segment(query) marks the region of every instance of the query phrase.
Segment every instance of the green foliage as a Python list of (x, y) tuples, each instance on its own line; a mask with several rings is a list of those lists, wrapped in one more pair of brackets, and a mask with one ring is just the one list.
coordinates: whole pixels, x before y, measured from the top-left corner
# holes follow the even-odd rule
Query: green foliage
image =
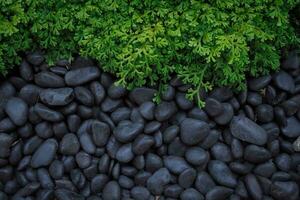
[(119, 79), (118, 83), (125, 85), (130, 88), (147, 84), (148, 85), (162, 84), (169, 80), (172, 74), (177, 74), (184, 82), (195, 86), (190, 90), (189, 98), (199, 97), (199, 89), (208, 89), (216, 85), (229, 85), (239, 89), (243, 88), (246, 75), (257, 75), (267, 73), (271, 70), (276, 70), (279, 65), (279, 51), (283, 46), (299, 45), (299, 40), (289, 22), (289, 12), (300, 0), (163, 0), (133, 0), (129, 1), (119, 0), (70, 0), (0, 0), (0, 69), (3, 74), (19, 60), (18, 53), (27, 50), (44, 49), (50, 63), (59, 58), (70, 58), (74, 53), (78, 52), (82, 55), (97, 59), (105, 71), (113, 72)]

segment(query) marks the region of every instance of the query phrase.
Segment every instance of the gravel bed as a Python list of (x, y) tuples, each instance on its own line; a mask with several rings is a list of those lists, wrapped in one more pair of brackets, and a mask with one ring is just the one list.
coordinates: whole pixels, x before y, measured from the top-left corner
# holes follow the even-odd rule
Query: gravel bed
[(101, 71), (92, 61), (78, 57), (72, 64), (62, 60), (57, 62), (54, 67), (49, 68), (44, 63), (44, 57), (37, 53), (26, 55), (19, 68), (18, 76), (11, 76), (0, 84), (0, 200), (85, 200), (117, 200), (121, 199), (152, 200), (203, 200), (231, 200), (248, 199), (261, 200), (282, 199), (299, 200), (300, 168), (300, 74), (299, 58), (292, 51), (282, 63), (281, 70), (275, 74), (249, 79), (247, 91), (236, 94), (227, 88), (217, 88), (207, 94), (203, 93), (206, 105), (202, 110), (184, 97), (189, 87), (176, 78), (172, 79), (162, 97), (162, 102), (157, 105), (152, 102), (156, 89), (143, 87), (129, 91), (114, 84), (114, 77)]

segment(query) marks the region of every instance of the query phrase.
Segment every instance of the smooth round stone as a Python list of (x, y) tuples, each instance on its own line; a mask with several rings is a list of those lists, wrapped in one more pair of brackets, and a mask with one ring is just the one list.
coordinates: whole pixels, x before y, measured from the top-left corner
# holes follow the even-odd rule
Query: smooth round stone
[(215, 144), (216, 144), (221, 134), (218, 130), (213, 129), (212, 131), (211, 129), (207, 137), (201, 142), (200, 146), (205, 149), (206, 149), (206, 150), (210, 148)]
[(194, 165), (199, 166), (205, 166), (209, 160), (209, 155), (206, 151), (199, 147), (192, 147), (188, 148), (185, 154), (185, 157), (188, 162)]
[(132, 145), (132, 149), (135, 154), (137, 155), (141, 155), (148, 151), (154, 143), (155, 142), (153, 137), (151, 136), (142, 134), (142, 135), (137, 136), (137, 137), (134, 141)]
[(177, 136), (179, 132), (179, 127), (177, 125), (174, 125), (170, 126), (164, 130), (163, 135), (163, 139), (164, 143), (168, 144), (168, 143), (172, 142), (173, 138), (174, 140), (176, 136)]
[(32, 154), (40, 145), (43, 141), (40, 137), (36, 136), (34, 136), (30, 138), (24, 143), (23, 148), (23, 153), (26, 155)]
[(54, 66), (55, 67), (51, 67), (49, 70), (54, 73), (58, 75), (65, 75), (67, 72), (68, 71), (66, 67)]
[(108, 181), (109, 181), (109, 177), (107, 175), (103, 174), (98, 174), (100, 175), (96, 175), (91, 181), (91, 189), (92, 193), (100, 193), (103, 189)]
[(104, 100), (103, 102), (102, 100), (101, 106), (101, 110), (104, 112), (109, 112), (109, 113), (114, 111), (119, 107), (122, 105), (122, 100), (120, 99), (112, 99), (108, 97), (107, 96)]
[(88, 119), (92, 118), (94, 113), (93, 114), (93, 110), (92, 107), (85, 106), (83, 105), (79, 105), (77, 109), (77, 112), (78, 116), (82, 118), (83, 119)]
[(50, 176), (54, 179), (59, 179), (63, 177), (64, 173), (64, 168), (63, 163), (59, 160), (54, 160), (49, 167), (49, 172)]
[(132, 188), (131, 191), (131, 195), (134, 199), (139, 200), (148, 200), (150, 197), (150, 193), (147, 189), (147, 188), (140, 186), (136, 186)]
[(157, 121), (153, 121), (149, 122), (145, 125), (144, 132), (146, 134), (150, 134), (158, 131), (161, 126), (161, 123)]
[(262, 96), (259, 94), (255, 92), (248, 92), (247, 100), (248, 104), (252, 105), (253, 106), (257, 106), (261, 104), (262, 102)]
[(283, 126), (283, 127), (287, 125), (287, 119), (285, 115), (284, 110), (280, 107), (275, 107), (274, 110), (274, 114), (275, 120), (279, 125)]
[(162, 168), (158, 170), (147, 180), (147, 188), (151, 193), (155, 195), (161, 195), (164, 189), (164, 185), (165, 186), (170, 182), (171, 178), (171, 176), (167, 168)]
[(19, 68), (20, 75), (24, 80), (30, 82), (28, 81), (32, 81), (34, 77), (33, 73), (33, 69), (32, 68), (26, 61), (27, 60), (23, 60), (21, 63), (20, 67)]
[(28, 106), (21, 98), (11, 97), (6, 104), (5, 108), (5, 111), (9, 117), (13, 122), (15, 124), (18, 126), (21, 126), (25, 124), (28, 118)]
[(262, 104), (258, 106), (257, 106), (255, 110), (257, 118), (258, 121), (264, 123), (266, 123), (272, 121), (274, 117), (273, 107), (267, 104)]
[(20, 90), (25, 84), (26, 86), (26, 81), (23, 79), (19, 77), (13, 76), (9, 78), (9, 80), (17, 90)]
[(154, 95), (157, 91), (157, 90), (149, 88), (143, 87), (139, 87), (141, 88), (134, 88), (129, 94), (130, 99), (134, 102), (139, 105), (143, 103), (148, 101), (152, 101), (154, 97)]
[(71, 191), (67, 189), (56, 189), (55, 192), (55, 196), (57, 199), (58, 200), (74, 199), (79, 200), (83, 200), (85, 199), (84, 196), (81, 195), (73, 191)]
[(246, 118), (247, 116), (250, 120), (255, 121), (255, 115), (254, 111), (251, 106), (247, 105), (244, 106), (244, 111), (246, 115)]
[(292, 93), (293, 92), (295, 88), (295, 84), (293, 79), (292, 76), (287, 73), (283, 71), (280, 71), (273, 75), (273, 77), (272, 77), (275, 84), (279, 89)]
[(251, 120), (245, 117), (240, 115), (241, 116), (234, 116), (230, 124), (230, 130), (233, 136), (243, 141), (254, 144), (260, 145), (264, 145), (267, 141), (268, 137), (266, 131), (257, 124)]
[(139, 110), (140, 114), (147, 120), (153, 120), (154, 118), (154, 114), (155, 104), (152, 102), (144, 102), (144, 103), (140, 105)]
[(44, 120), (52, 122), (59, 122), (64, 118), (62, 114), (59, 112), (51, 109), (42, 104), (38, 103), (34, 106), (34, 111), (38, 116)]
[(90, 166), (92, 160), (90, 159), (92, 159), (90, 155), (85, 152), (81, 151), (77, 153), (75, 157), (76, 161), (78, 166), (83, 169), (84, 168), (88, 168), (86, 167)]
[(283, 171), (288, 172), (290, 170), (291, 166), (291, 162), (292, 162), (291, 158), (288, 154), (284, 153), (279, 154), (275, 159), (275, 161), (277, 168), (278, 168)]
[(68, 133), (68, 129), (66, 124), (63, 120), (62, 122), (54, 123), (52, 126), (52, 127), (54, 134), (57, 138), (61, 138), (66, 134)]
[(171, 118), (177, 111), (177, 107), (175, 103), (173, 102), (162, 101), (161, 103), (156, 106), (154, 114), (157, 121), (165, 121)]
[(291, 116), (295, 114), (296, 114), (299, 109), (299, 103), (296, 102), (290, 99), (288, 100), (287, 100), (281, 103), (280, 105), (283, 109), (285, 112), (286, 116)]
[(22, 153), (23, 142), (21, 141), (20, 141), (17, 143), (12, 147), (11, 146), (11, 150), (9, 158), (9, 162), (13, 165), (17, 165), (22, 158), (23, 154)]
[(269, 161), (258, 165), (257, 164), (253, 171), (256, 175), (263, 176), (267, 178), (271, 177), (273, 173), (275, 173), (277, 169), (276, 168), (275, 163), (274, 165), (273, 161)]
[(110, 159), (108, 155), (106, 154), (105, 154), (102, 156), (101, 157), (99, 161), (98, 169), (100, 173), (107, 173), (109, 169), (110, 161)]
[(36, 168), (40, 167), (47, 166), (51, 163), (55, 156), (58, 148), (58, 144), (56, 140), (51, 138), (52, 139), (48, 139), (43, 142), (34, 153), (31, 160), (31, 167)]
[(189, 188), (185, 190), (181, 193), (180, 198), (182, 200), (204, 200), (204, 198), (201, 193), (200, 193), (196, 190), (193, 188)]
[(65, 74), (65, 81), (67, 85), (71, 86), (75, 86), (82, 85), (86, 83), (96, 79), (99, 78), (100, 74), (100, 69), (99, 71), (98, 67), (84, 67), (82, 68), (81, 68), (73, 70), (70, 71)]
[(115, 158), (116, 156), (116, 154), (121, 145), (121, 143), (117, 141), (115, 137), (113, 136), (111, 136), (107, 143), (106, 148), (107, 152), (110, 157)]
[(225, 200), (229, 198), (229, 197), (233, 192), (233, 190), (229, 188), (221, 186), (217, 186), (215, 187), (208, 192), (205, 197), (206, 200)]
[(179, 197), (183, 190), (183, 188), (176, 184), (172, 184), (174, 185), (170, 185), (166, 187), (164, 191), (164, 195), (168, 197), (177, 199)]
[(145, 157), (142, 155), (138, 156), (136, 156), (133, 161), (133, 166), (140, 170), (144, 168), (145, 166)]
[(191, 168), (187, 162), (181, 157), (175, 156), (167, 156), (163, 158), (164, 166), (171, 172), (175, 174), (179, 174), (183, 172), (185, 170), (189, 168)]
[(282, 134), (283, 134), (288, 137), (293, 138), (300, 136), (300, 122), (297, 118), (293, 117), (289, 117), (287, 120), (287, 125), (283, 127), (281, 127), (281, 130)]
[(265, 75), (267, 76), (263, 76), (256, 78), (250, 79), (248, 82), (248, 86), (251, 90), (256, 91), (258, 91), (264, 88), (271, 82), (272, 78), (270, 75)]
[(216, 143), (211, 149), (212, 156), (217, 160), (220, 160), (224, 162), (230, 162), (232, 159), (232, 157), (230, 149), (226, 144), (222, 143), (218, 142), (220, 143)]
[(78, 139), (76, 135), (72, 133), (67, 133), (69, 134), (64, 135), (60, 143), (60, 152), (64, 155), (74, 155), (78, 152), (80, 148), (80, 144)]
[(119, 142), (124, 142), (124, 143), (132, 141), (135, 138), (142, 132), (144, 127), (143, 124), (137, 122), (123, 121), (118, 124), (118, 125), (113, 131), (113, 133), (117, 140), (121, 141)]
[(113, 99), (117, 99), (122, 98), (125, 94), (126, 96), (127, 90), (123, 87), (118, 85), (118, 86), (114, 84), (110, 85), (110, 86), (107, 91), (108, 96), (112, 98)]
[(185, 144), (182, 143), (179, 137), (176, 137), (168, 146), (168, 150), (167, 150), (169, 155), (177, 156), (182, 157), (183, 157), (185, 153), (187, 148)]
[(242, 142), (241, 144), (240, 140), (233, 138), (231, 144), (231, 151), (233, 158), (238, 159), (243, 157), (244, 148), (243, 147)]
[(175, 88), (170, 85), (168, 85), (162, 93), (162, 94), (161, 98), (166, 101), (171, 101), (175, 96)]
[(5, 158), (9, 156), (10, 152), (10, 148), (14, 140), (13, 136), (9, 134), (4, 133), (0, 133), (0, 158)]
[(120, 176), (118, 181), (120, 186), (121, 186), (121, 188), (127, 189), (131, 189), (134, 185), (134, 184), (133, 180), (127, 177), (127, 176), (122, 175)]
[(188, 188), (192, 186), (196, 178), (197, 174), (196, 170), (192, 168), (190, 168), (185, 170), (179, 175), (178, 179), (178, 183), (181, 187), (186, 188)]
[(37, 177), (39, 181), (39, 182), (44, 189), (52, 189), (54, 188), (54, 184), (48, 172), (45, 168), (40, 168), (38, 169), (37, 170)]
[(249, 145), (245, 148), (244, 155), (244, 159), (250, 162), (255, 163), (261, 163), (266, 161), (271, 158), (271, 156), (270, 152), (266, 149), (265, 148), (254, 145)]
[(85, 133), (81, 135), (79, 139), (82, 149), (86, 152), (90, 154), (94, 154), (96, 150), (96, 147), (91, 137), (88, 133)]
[(208, 166), (208, 170), (213, 179), (221, 185), (233, 188), (237, 185), (237, 180), (235, 176), (231, 171), (230, 169), (224, 162), (216, 160), (213, 160), (209, 162)]
[(208, 192), (214, 188), (216, 184), (215, 183), (209, 174), (205, 171), (202, 171), (198, 173), (195, 181), (195, 186), (198, 191), (205, 195)]
[(152, 153), (148, 153), (146, 156), (145, 165), (146, 171), (152, 172), (152, 173), (161, 168), (162, 166), (163, 168), (163, 162), (161, 158), (157, 155)]
[(74, 95), (73, 90), (72, 88), (60, 88), (56, 89), (54, 88), (52, 89), (46, 89), (41, 91), (39, 96), (42, 102), (48, 105), (53, 106), (64, 106), (68, 104), (74, 99)]
[(78, 130), (81, 123), (81, 120), (79, 116), (75, 114), (71, 114), (73, 115), (69, 115), (67, 119), (67, 122), (68, 128), (70, 131), (71, 132), (77, 132), (77, 130)]
[(238, 161), (234, 161), (236, 162), (232, 162), (229, 164), (229, 168), (235, 173), (243, 175), (250, 173), (253, 168), (253, 165), (247, 162), (242, 163)]
[(262, 199), (263, 195), (263, 192), (258, 181), (254, 175), (252, 174), (247, 174), (249, 175), (245, 176), (245, 180), (244, 181), (248, 192), (253, 199)]
[(35, 128), (36, 135), (37, 135), (42, 138), (45, 139), (49, 138), (53, 136), (53, 131), (50, 123), (43, 121), (45, 122), (42, 122), (36, 125)]
[(126, 144), (125, 144), (121, 146), (118, 150), (116, 154), (116, 158), (119, 162), (126, 163), (130, 162), (134, 157), (134, 155), (132, 151), (132, 144), (130, 143)]
[(91, 131), (92, 131), (93, 140), (96, 146), (100, 147), (104, 146), (107, 142), (109, 138), (110, 134), (110, 130), (109, 126), (105, 123), (98, 121), (96, 121), (92, 123)]
[(223, 111), (223, 107), (221, 103), (217, 100), (213, 98), (207, 98), (205, 101), (205, 105), (204, 109), (208, 114), (209, 115), (213, 117), (220, 115)]
[(31, 158), (33, 156), (26, 156), (22, 158), (19, 163), (17, 167), (17, 168), (19, 171), (22, 170), (26, 169), (30, 164)]
[(207, 123), (202, 121), (190, 118), (186, 118), (180, 125), (180, 129), (181, 137), (182, 142), (186, 144), (187, 145), (195, 145), (197, 144), (205, 138), (209, 133), (210, 129)]
[(188, 112), (188, 117), (191, 118), (197, 119), (203, 121), (208, 122), (209, 120), (207, 115), (206, 112), (205, 112), (201, 109), (197, 107), (196, 107), (192, 109)]
[(175, 99), (177, 104), (179, 108), (183, 110), (187, 110), (191, 109), (194, 105), (194, 103), (186, 98), (186, 94), (184, 93), (177, 93)]
[(12, 131), (16, 129), (16, 125), (8, 118), (4, 118), (4, 119), (0, 121), (0, 132), (8, 132)]
[(271, 196), (275, 198), (276, 199), (286, 199), (295, 200), (299, 199), (299, 188), (297, 184), (297, 183), (290, 181), (284, 182), (280, 181), (276, 181), (271, 185), (270, 192)]
[(120, 200), (121, 198), (121, 189), (119, 185), (116, 181), (111, 181), (107, 183), (104, 188), (102, 192), (102, 196), (103, 200)]
[(78, 101), (84, 105), (88, 106), (92, 106), (94, 103), (94, 97), (90, 90), (87, 89), (87, 88), (80, 86), (76, 87), (75, 87), (74, 91), (75, 97)]
[(57, 75), (54, 73), (47, 71), (43, 71), (36, 74), (34, 76), (34, 80), (37, 85), (41, 87), (48, 88), (57, 88), (64, 87), (65, 85), (64, 79), (58, 75)]
[(296, 152), (300, 152), (300, 135), (293, 143), (293, 148)]
[(221, 125), (225, 125), (229, 123), (231, 120), (234, 114), (234, 111), (232, 106), (230, 105), (232, 104), (226, 103), (222, 103), (223, 111), (219, 115), (214, 118), (214, 120), (217, 124)]
[(89, 90), (90, 88), (90, 90), (94, 96), (95, 103), (96, 105), (100, 105), (100, 104), (103, 100), (105, 96), (105, 92), (106, 94), (104, 87), (97, 81), (93, 81), (90, 85)]
[(114, 123), (119, 123), (120, 121), (127, 120), (130, 118), (131, 113), (131, 109), (130, 109), (126, 107), (119, 107), (121, 108), (117, 108), (114, 112), (111, 113), (111, 118)]
[(232, 90), (228, 87), (218, 87), (220, 88), (216, 88), (210, 93), (210, 97), (216, 99), (221, 102), (223, 102), (229, 100), (231, 97), (232, 99), (233, 94)]

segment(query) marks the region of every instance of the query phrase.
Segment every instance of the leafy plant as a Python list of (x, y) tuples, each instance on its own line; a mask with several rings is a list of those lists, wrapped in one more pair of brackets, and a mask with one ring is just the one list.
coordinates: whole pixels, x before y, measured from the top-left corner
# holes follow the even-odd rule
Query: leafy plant
[(97, 59), (105, 71), (114, 73), (118, 78), (118, 83), (125, 85), (129, 88), (145, 85), (165, 84), (173, 74), (178, 75), (184, 82), (194, 86), (189, 91), (188, 98), (199, 98), (199, 89), (207, 89), (219, 85), (228, 85), (238, 89), (242, 89), (247, 75), (257, 76), (279, 68), (280, 50), (283, 46), (299, 45), (299, 39), (289, 21), (289, 11), (296, 6), (299, 0), (183, 0), (133, 0), (129, 1), (121, 0), (85, 0), (8, 0), (0, 2), (0, 69), (3, 74), (20, 60), (18, 53), (28, 50), (43, 49), (50, 63), (59, 58), (71, 58), (74, 53), (79, 51), (81, 55)]

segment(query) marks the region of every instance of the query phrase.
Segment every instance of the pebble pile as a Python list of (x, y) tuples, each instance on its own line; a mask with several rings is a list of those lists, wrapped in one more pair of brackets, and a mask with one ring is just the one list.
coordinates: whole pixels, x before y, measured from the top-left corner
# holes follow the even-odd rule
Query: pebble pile
[(19, 76), (13, 76), (4, 81), (0, 85), (0, 200), (7, 200), (102, 200), (173, 200), (177, 199), (188, 200), (236, 200), (243, 199), (266, 200), (299, 200), (300, 168), (300, 70), (299, 59), (295, 52), (291, 52), (282, 63), (281, 70), (275, 74), (249, 79), (248, 90), (235, 95), (228, 87), (217, 88), (207, 94), (202, 93), (207, 107), (201, 109), (184, 97), (190, 85), (184, 85), (179, 79), (173, 78), (162, 96), (162, 102), (157, 105), (152, 102), (156, 89), (143, 87), (128, 91), (120, 86), (115, 86), (113, 76), (103, 72), (89, 60), (78, 57), (72, 64), (62, 60), (49, 69), (44, 63), (44, 57), (37, 53), (29, 54), (19, 67)]

